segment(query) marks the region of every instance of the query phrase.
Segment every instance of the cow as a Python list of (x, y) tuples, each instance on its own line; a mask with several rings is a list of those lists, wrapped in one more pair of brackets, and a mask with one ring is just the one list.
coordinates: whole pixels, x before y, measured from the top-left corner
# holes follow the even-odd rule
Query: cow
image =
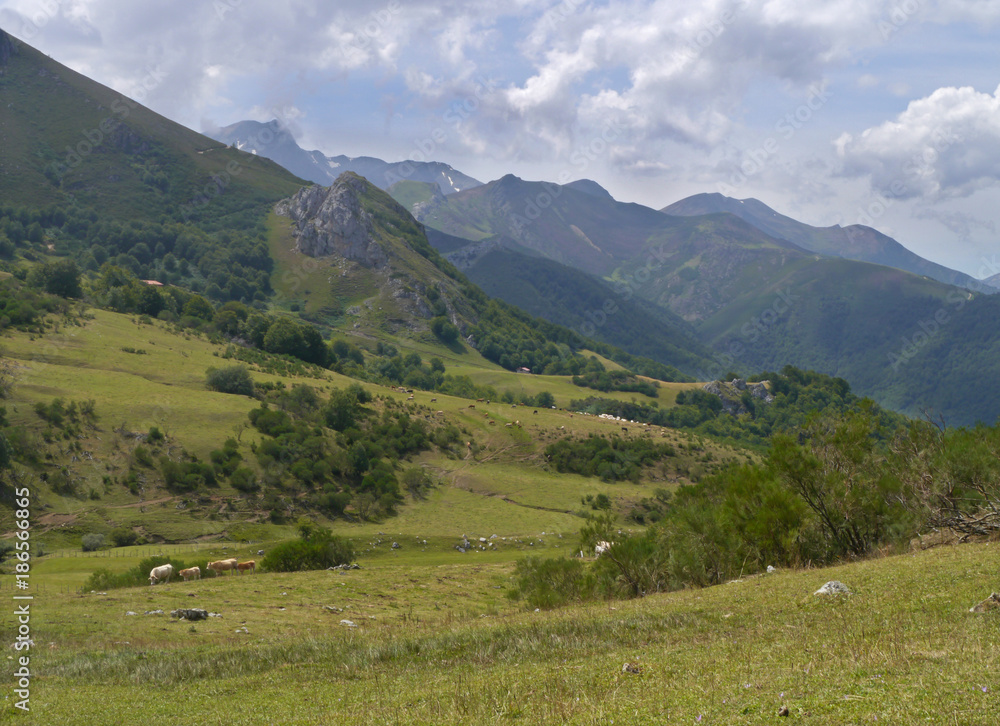
[(195, 566), (190, 568), (184, 569), (179, 571), (179, 575), (186, 581), (193, 579), (197, 580), (201, 578), (201, 571), (199, 567)]
[(255, 560), (248, 560), (250, 561), (242, 562), (237, 564), (237, 570), (238, 574), (242, 574), (243, 572), (248, 570), (252, 573), (256, 572), (255, 571)]
[(605, 541), (598, 541), (595, 547), (595, 556), (600, 556), (606, 552), (612, 547), (614, 543)]
[(235, 570), (237, 566), (237, 561), (234, 557), (229, 559), (215, 561), (207, 563), (207, 569), (213, 570), (218, 575), (227, 570)]
[(149, 577), (150, 584), (151, 586), (162, 580), (166, 580), (168, 582), (173, 573), (173, 564), (166, 564), (151, 569)]

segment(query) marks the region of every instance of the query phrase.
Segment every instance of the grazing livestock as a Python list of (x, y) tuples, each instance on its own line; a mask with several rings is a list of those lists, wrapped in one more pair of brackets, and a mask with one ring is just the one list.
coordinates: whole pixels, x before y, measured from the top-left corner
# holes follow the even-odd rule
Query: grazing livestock
[(198, 580), (201, 576), (201, 571), (198, 565), (190, 568), (184, 569), (179, 571), (179, 573), (185, 581), (192, 579)]
[(255, 563), (254, 559), (249, 561), (243, 562), (237, 564), (237, 570), (239, 574), (249, 570), (251, 573), (255, 573)]
[(166, 564), (161, 566), (155, 567), (150, 571), (149, 580), (151, 586), (162, 580), (166, 580), (168, 582), (173, 573), (173, 565), (169, 564)]
[(215, 572), (216, 575), (220, 575), (224, 571), (228, 570), (231, 571), (236, 569), (237, 565), (237, 560), (233, 558), (210, 562), (207, 564), (207, 568)]
[(614, 543), (605, 541), (598, 541), (595, 547), (595, 556), (600, 556), (606, 552), (612, 547)]

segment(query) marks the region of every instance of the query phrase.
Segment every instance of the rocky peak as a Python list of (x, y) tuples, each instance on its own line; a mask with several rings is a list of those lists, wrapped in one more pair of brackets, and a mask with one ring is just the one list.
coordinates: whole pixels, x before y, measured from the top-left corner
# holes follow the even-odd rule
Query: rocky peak
[(339, 256), (371, 268), (384, 266), (388, 261), (387, 255), (375, 239), (373, 221), (362, 205), (361, 196), (367, 189), (368, 181), (354, 174), (346, 171), (330, 187), (312, 186), (301, 189), (291, 198), (278, 203), (275, 208), (275, 213), (292, 218), (295, 226), (293, 233), (296, 238), (298, 250), (307, 256), (316, 257)]

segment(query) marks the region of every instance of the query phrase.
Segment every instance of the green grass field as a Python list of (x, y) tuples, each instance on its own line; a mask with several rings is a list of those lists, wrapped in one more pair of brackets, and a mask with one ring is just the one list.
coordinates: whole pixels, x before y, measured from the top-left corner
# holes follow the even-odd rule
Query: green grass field
[[(474, 555), (404, 543), (397, 553), (387, 549), (361, 558), (361, 571), (233, 576), (85, 594), (60, 591), (102, 558), (49, 556), (35, 563), (33, 576), (41, 589), (32, 603), (31, 713), (17, 723), (147, 724), (151, 722), (212, 724), (671, 723), (759, 724), (775, 722), (780, 706), (788, 706), (791, 720), (813, 724), (878, 723), (995, 724), (1000, 613), (972, 614), (968, 608), (997, 588), (998, 543), (946, 547), (821, 570), (783, 571), (721, 586), (533, 613), (503, 596), (518, 548)], [(191, 624), (170, 619), (170, 609), (199, 606), (223, 616)], [(830, 578), (846, 582), (856, 594), (836, 600), (811, 593)], [(3, 713), (13, 723), (14, 711), (8, 700)], [(635, 664), (639, 673), (623, 672), (624, 663)]]
[[(126, 526), (153, 542), (189, 542), (204, 538), (230, 536), (234, 526), (260, 519), (257, 500), (222, 484), (201, 496), (178, 496), (157, 485), (156, 470), (139, 468), (145, 487), (135, 493), (115, 481), (135, 464), (136, 437), (156, 425), (166, 435), (172, 457), (186, 451), (204, 459), (229, 438), (238, 438), (245, 462), (254, 463), (251, 447), (261, 436), (246, 424), (246, 414), (259, 404), (252, 399), (209, 391), (204, 383), (207, 369), (232, 364), (219, 355), (225, 348), (193, 333), (180, 333), (161, 322), (145, 323), (136, 317), (95, 310), (79, 325), (63, 324), (43, 335), (9, 332), (2, 340), (3, 352), (15, 371), (15, 385), (6, 406), (9, 422), (26, 427), (48, 453), (63, 460), (80, 496), (58, 496), (43, 486), (37, 488), (40, 530), (53, 546), (76, 545), (83, 534)], [(580, 527), (583, 496), (606, 493), (622, 513), (660, 487), (670, 488), (692, 476), (699, 476), (746, 454), (678, 432), (635, 425), (624, 435), (620, 424), (567, 411), (480, 402), (417, 390), (411, 402), (404, 393), (382, 386), (365, 384), (374, 394), (405, 402), (413, 416), (458, 425), (477, 447), (476, 453), (425, 452), (416, 462), (429, 470), (440, 485), (427, 501), (406, 501), (398, 518), (370, 525), (334, 523), (335, 529), (373, 529), (388, 526), (413, 535), (460, 537), (463, 528), (518, 535), (554, 530), (575, 532)], [(607, 484), (595, 479), (550, 472), (543, 455), (544, 447), (564, 437), (592, 434), (648, 436), (676, 446), (677, 456), (652, 470), (637, 484)], [(565, 377), (522, 375), (500, 369), (469, 348), (457, 353), (428, 343), (393, 338), (403, 352), (416, 351), (426, 360), (436, 354), (445, 357), (449, 372), (471, 376), (476, 382), (530, 395), (550, 390), (561, 408), (587, 393)], [(95, 400), (96, 421), (71, 438), (49, 428), (33, 408), (59, 398), (65, 402)], [(330, 371), (319, 371), (314, 378), (283, 377), (253, 369), (252, 376), (262, 382), (305, 383), (323, 392), (355, 382)], [(671, 405), (677, 391), (693, 384), (664, 384), (660, 390), (660, 405)], [(264, 539), (275, 537), (268, 525), (261, 525)], [(607, 394), (626, 399), (635, 394)]]
[[(994, 687), (1000, 629), (998, 614), (972, 615), (967, 609), (999, 587), (997, 543), (948, 547), (821, 570), (786, 571), (717, 587), (533, 613), (505, 596), (517, 559), (530, 555), (567, 556), (577, 551), (585, 497), (606, 494), (620, 515), (641, 499), (750, 455), (683, 432), (614, 422), (566, 411), (481, 402), (417, 391), (410, 402), (405, 393), (366, 384), (375, 394), (403, 402), (413, 416), (455, 424), (476, 448), (458, 452), (426, 451), (407, 465), (424, 466), (437, 483), (423, 500), (406, 499), (397, 516), (373, 523), (325, 522), (354, 542), (363, 569), (345, 572), (269, 573), (94, 592), (80, 590), (98, 567), (120, 573), (152, 555), (166, 554), (194, 564), (229, 556), (247, 559), (296, 534), (293, 526), (268, 523), (255, 499), (223, 485), (203, 496), (177, 496), (157, 485), (153, 471), (138, 494), (112, 482), (135, 458), (135, 433), (158, 425), (175, 453), (183, 448), (202, 456), (236, 435), (248, 463), (254, 430), (239, 428), (254, 400), (212, 393), (203, 386), (206, 368), (226, 364), (218, 344), (129, 317), (97, 311), (81, 326), (65, 325), (43, 336), (11, 332), (3, 338), (4, 355), (15, 368), (15, 384), (5, 404), (9, 420), (30, 430), (42, 450), (58, 457), (83, 484), (80, 497), (58, 496), (40, 481), (33, 481), (32, 539), (53, 552), (31, 562), (31, 714), (16, 714), (9, 686), (0, 720), (44, 724), (191, 724), (692, 723), (749, 724), (772, 722), (783, 704), (792, 718), (813, 724), (874, 723), (992, 724), (998, 703)], [(648, 437), (674, 446), (675, 454), (645, 471), (639, 483), (614, 483), (552, 471), (544, 456), (547, 443), (594, 433)], [(468, 351), (455, 353), (447, 365), (499, 388), (520, 385), (553, 392), (560, 404), (577, 393), (569, 379), (505, 373)], [(74, 439), (48, 430), (33, 408), (56, 398), (96, 401), (97, 420)], [(148, 541), (140, 546), (82, 554), (80, 536), (128, 526)], [(830, 578), (845, 581), (857, 594), (843, 600), (822, 600), (810, 594)], [(352, 381), (330, 371), (290, 380), (326, 391)], [(179, 607), (201, 607), (223, 616), (196, 623), (172, 621), (168, 612)], [(0, 574), (0, 598), (16, 596), (10, 558)], [(661, 387), (661, 405), (670, 405), (679, 385)], [(9, 651), (7, 684), (13, 684), (18, 651)], [(412, 347), (428, 358), (436, 348), (418, 341)], [(464, 554), (455, 549), (465, 535), (474, 546)], [(9, 512), (0, 524), (8, 537), (14, 530)], [(14, 622), (8, 614), (2, 627), (13, 638)], [(254, 371), (258, 381), (279, 377)]]

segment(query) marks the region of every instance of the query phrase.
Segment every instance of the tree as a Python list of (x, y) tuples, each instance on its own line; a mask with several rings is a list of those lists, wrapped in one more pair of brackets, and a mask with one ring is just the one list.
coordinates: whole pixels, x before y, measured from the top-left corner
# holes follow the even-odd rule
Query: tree
[(82, 290), (80, 282), (80, 272), (75, 261), (66, 259), (48, 263), (37, 269), (30, 279), (34, 286), (39, 287), (52, 294), (67, 298), (78, 298), (82, 296)]
[(192, 295), (185, 304), (182, 310), (182, 315), (198, 318), (204, 320), (211, 320), (214, 316), (214, 309), (211, 304), (203, 297), (199, 295)]
[(279, 317), (271, 323), (263, 340), (263, 349), (269, 353), (284, 354), (304, 359), (306, 352), (306, 341), (301, 328), (295, 321), (284, 317)]
[(439, 316), (432, 319), (430, 326), (432, 333), (445, 343), (451, 343), (456, 341), (459, 335), (459, 329), (444, 316)]

